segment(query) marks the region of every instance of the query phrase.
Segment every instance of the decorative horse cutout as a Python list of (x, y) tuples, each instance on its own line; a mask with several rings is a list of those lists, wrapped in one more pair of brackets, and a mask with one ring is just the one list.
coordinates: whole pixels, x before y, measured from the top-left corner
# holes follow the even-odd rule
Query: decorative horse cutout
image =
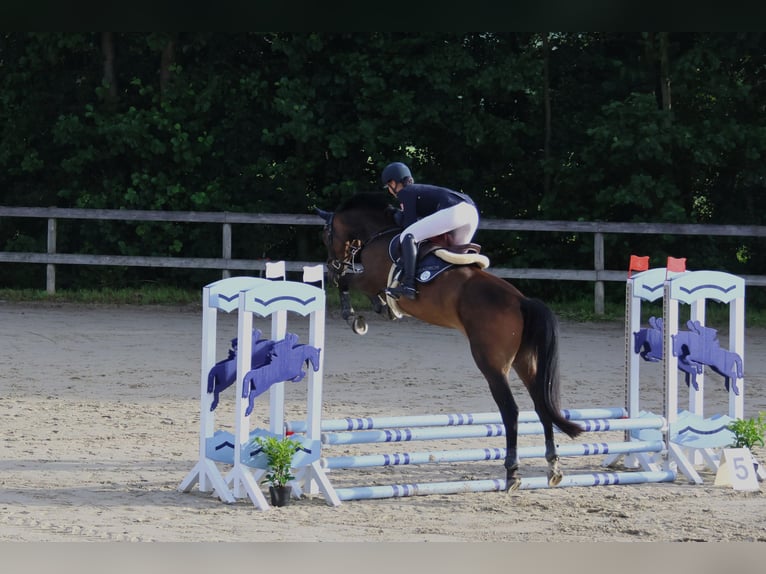
[(731, 381), (731, 389), (735, 395), (739, 395), (739, 389), (735, 381), (743, 377), (743, 363), (741, 358), (737, 353), (721, 348), (717, 336), (717, 330), (703, 325), (698, 321), (688, 320), (687, 325), (690, 330), (686, 335), (675, 337), (673, 343), (673, 353), (679, 357), (679, 362), (694, 362), (709, 366), (716, 373), (724, 377), (725, 390), (729, 391)]
[[(236, 366), (237, 338), (231, 339), (231, 349), (229, 349), (227, 358), (215, 364), (211, 369), (208, 376), (207, 393), (214, 393), (214, 398), (209, 409), (212, 411), (218, 406), (220, 393), (233, 384), (236, 379)], [(261, 339), (261, 331), (254, 328), (252, 339), (251, 364), (252, 368), (265, 364), (270, 360), (269, 355), (275, 343), (271, 340)]]
[[(660, 362), (663, 358), (663, 342), (664, 322), (662, 318), (650, 317), (649, 322), (650, 328), (643, 328), (634, 334), (634, 352), (637, 353), (644, 359), (651, 362)], [(702, 364), (690, 361), (679, 359), (678, 364), (678, 368), (685, 373), (685, 381), (688, 387), (691, 383), (695, 390), (699, 390), (699, 385), (696, 379), (697, 374), (702, 374), (704, 368)], [(682, 332), (673, 336), (675, 342), (677, 337), (687, 332)], [(674, 356), (677, 355), (674, 346)]]
[(298, 335), (287, 333), (284, 339), (274, 343), (268, 354), (268, 362), (255, 367), (244, 376), (242, 398), (250, 399), (244, 415), (249, 416), (253, 410), (255, 398), (270, 388), (273, 384), (284, 381), (297, 382), (303, 379), (307, 373), (301, 368), (310, 362), (315, 372), (319, 370), (319, 359), (320, 349), (304, 344), (298, 344)]
[(663, 319), (650, 316), (649, 321), (650, 328), (641, 328), (638, 332), (634, 333), (634, 352), (638, 354), (644, 359), (650, 362), (658, 362), (662, 360), (663, 356)]
[[(402, 298), (396, 302), (402, 312), (430, 324), (458, 330), (467, 338), (474, 361), (489, 385), (489, 389), (503, 420), (506, 440), (505, 475), (505, 490), (520, 489), (518, 442), (518, 425), (519, 409), (510, 387), (509, 372), (512, 368), (529, 392), (543, 427), (548, 484), (555, 487), (563, 480), (553, 426), (573, 439), (583, 432), (582, 426), (563, 417), (560, 406), (559, 339), (557, 318), (550, 308), (538, 299), (526, 296), (510, 283), (482, 268), (482, 263), (476, 262), (469, 265), (451, 266), (438, 274), (437, 279), (419, 283), (417, 300)], [(350, 198), (334, 212), (316, 210), (325, 221), (323, 241), (327, 251), (328, 280), (338, 286), (342, 315), (360, 335), (366, 331), (366, 324), (351, 306), (350, 290), (354, 289), (368, 295), (376, 312), (391, 311), (382, 295), (386, 289), (392, 265), (388, 247), (393, 236), (403, 230), (393, 219), (385, 194), (360, 193)]]
[(704, 371), (704, 365), (700, 362), (695, 361), (690, 358), (687, 353), (678, 350), (688, 348), (690, 339), (696, 335), (688, 331), (679, 331), (671, 336), (673, 341), (673, 355), (678, 357), (678, 368), (686, 373), (686, 384), (689, 385), (689, 378), (691, 373), (691, 381), (695, 390), (699, 390), (699, 386), (696, 380), (696, 374), (702, 374)]

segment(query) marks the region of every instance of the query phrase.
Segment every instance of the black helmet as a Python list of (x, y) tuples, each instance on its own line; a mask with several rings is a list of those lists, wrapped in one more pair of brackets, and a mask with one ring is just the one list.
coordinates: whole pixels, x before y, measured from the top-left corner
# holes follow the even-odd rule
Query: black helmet
[(387, 182), (394, 179), (397, 183), (402, 182), (405, 178), (412, 177), (408, 166), (400, 162), (393, 162), (386, 166), (383, 171), (381, 176), (382, 184), (385, 189), (387, 186)]

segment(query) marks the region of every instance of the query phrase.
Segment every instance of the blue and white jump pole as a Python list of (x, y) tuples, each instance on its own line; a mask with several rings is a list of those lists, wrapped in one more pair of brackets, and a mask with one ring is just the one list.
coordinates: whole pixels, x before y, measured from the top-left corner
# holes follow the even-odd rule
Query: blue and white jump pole
[[(457, 462), (505, 460), (506, 449), (498, 447), (417, 452), (409, 453), (357, 455), (327, 457), (322, 459), (322, 467), (328, 469), (351, 468), (365, 468), (379, 466), (394, 466)], [(559, 445), (557, 450), (560, 456), (586, 456), (616, 454), (629, 454), (641, 452), (660, 452), (664, 447), (661, 440), (648, 441), (614, 442), (571, 444)], [(518, 452), (519, 458), (542, 458), (546, 455), (544, 445), (537, 446), (519, 447)]]
[[(488, 492), (505, 491), (506, 483), (505, 479), (487, 479), (483, 480), (461, 481), (374, 486), (366, 486), (343, 488), (336, 488), (336, 493), (340, 500), (374, 499), (436, 494), (451, 494), (475, 492)], [(598, 472), (582, 474), (565, 475), (562, 481), (556, 488), (572, 486), (597, 486), (665, 482), (674, 481), (675, 473), (671, 471), (634, 471), (632, 472)], [(520, 490), (529, 490), (549, 488), (546, 477), (522, 478)]]
[[(354, 444), (503, 436), (504, 432), (499, 413), (460, 413), (390, 417), (366, 417), (322, 420), (321, 426), (323, 447)], [(327, 470), (501, 460), (505, 458), (505, 448), (474, 448), (403, 453), (338, 456), (324, 456), (321, 466)], [(336, 488), (340, 500), (470, 492), (500, 491), (505, 489), (505, 480), (496, 479), (367, 487)], [(627, 410), (622, 407), (598, 407), (583, 409), (565, 409), (561, 412), (567, 419), (576, 421), (589, 432), (635, 429), (660, 429), (664, 423), (662, 417), (627, 420)], [(586, 456), (645, 452), (656, 453), (665, 449), (661, 440), (624, 442), (605, 442), (559, 445), (559, 456)], [(568, 476), (563, 482), (563, 486), (588, 486), (673, 480), (674, 474), (663, 471), (622, 473), (602, 472)], [(520, 434), (541, 434), (538, 415), (534, 411), (520, 412)], [(520, 447), (519, 458), (543, 458), (546, 454), (543, 446)], [(522, 479), (522, 489), (547, 488), (547, 477)], [(301, 421), (286, 423), (289, 432), (302, 432), (305, 426)]]
[[(322, 429), (366, 429), (322, 432), (323, 449), (344, 445), (468, 438), (498, 437), (504, 435), (504, 428), (495, 412), (475, 414), (410, 416), (406, 417), (381, 417), (338, 419), (322, 422)], [(327, 450), (323, 450), (322, 467), (328, 470), (482, 461), (504, 460), (506, 448), (474, 448), (387, 454), (370, 454), (339, 456), (327, 456)], [(504, 491), (506, 486), (505, 479), (492, 479), (350, 487), (336, 487), (335, 491), (340, 500), (404, 497), (417, 495)], [(664, 417), (650, 417), (626, 418), (626, 410), (620, 407), (573, 409), (564, 412), (566, 417), (575, 421), (588, 432), (599, 432), (641, 429), (661, 429), (665, 424)], [(601, 472), (566, 475), (558, 487), (633, 484), (637, 483), (671, 481), (675, 479), (675, 472), (659, 469), (625, 472)], [(661, 453), (664, 449), (664, 441), (654, 440), (623, 442), (609, 442), (559, 445), (559, 456), (583, 456), (640, 453)], [(519, 435), (542, 434), (542, 427), (534, 411), (525, 411), (520, 414)], [(548, 488), (547, 476), (522, 478), (521, 490)], [(543, 446), (519, 447), (519, 458), (543, 458), (546, 454)], [(300, 423), (292, 423), (291, 429), (301, 429)], [(593, 416), (620, 417), (616, 418), (588, 418)]]
[[(416, 415), (348, 418), (322, 420), (320, 427), (323, 432), (330, 431), (349, 431), (379, 429), (443, 426), (452, 426), (488, 424), (502, 424), (499, 412), (485, 412), (483, 413), (471, 413)], [(614, 418), (626, 418), (628, 414), (627, 409), (620, 407), (604, 407), (602, 408), (570, 409), (562, 409), (562, 415), (569, 420), (599, 419)], [(519, 416), (519, 423), (532, 422), (539, 422), (539, 417), (535, 411), (520, 411)], [(305, 432), (306, 426), (304, 421), (286, 422), (285, 431), (298, 433)]]
[[(322, 433), (322, 443), (326, 445), (342, 445), (368, 443), (401, 442), (462, 438), (474, 438), (497, 437), (505, 435), (505, 427), (501, 424), (476, 424), (453, 427), (437, 427), (380, 429), (376, 430), (327, 433)], [(650, 429), (662, 429), (666, 423), (662, 417), (651, 418), (617, 419), (592, 419), (575, 421), (587, 432), (599, 432)], [(527, 422), (518, 424), (518, 435), (537, 435), (543, 432), (542, 425), (538, 422)]]

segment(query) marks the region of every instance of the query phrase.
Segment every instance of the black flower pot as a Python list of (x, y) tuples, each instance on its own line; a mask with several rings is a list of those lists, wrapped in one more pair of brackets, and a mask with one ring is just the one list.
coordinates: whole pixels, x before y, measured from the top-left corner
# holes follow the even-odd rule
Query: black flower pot
[(292, 486), (288, 485), (283, 486), (269, 486), (270, 497), (272, 506), (280, 507), (288, 505), (291, 498)]

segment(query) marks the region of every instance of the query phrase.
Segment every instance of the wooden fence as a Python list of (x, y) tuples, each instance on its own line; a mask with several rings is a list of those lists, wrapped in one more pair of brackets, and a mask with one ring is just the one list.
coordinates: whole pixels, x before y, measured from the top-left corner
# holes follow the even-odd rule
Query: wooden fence
[[(9, 217), (47, 219), (47, 253), (11, 252), (0, 252), (0, 263), (29, 263), (46, 265), (46, 288), (48, 293), (56, 293), (56, 265), (85, 265), (220, 269), (224, 278), (234, 271), (260, 272), (265, 269), (265, 260), (232, 259), (232, 224), (264, 225), (292, 225), (321, 226), (325, 222), (317, 215), (275, 214), (255, 214), (216, 212), (180, 212), (124, 210), (7, 207), (0, 206), (0, 218)], [(205, 258), (103, 255), (58, 253), (56, 249), (56, 221), (65, 219), (146, 222), (212, 223), (222, 225), (222, 252), (220, 258)], [(604, 268), (604, 235), (609, 234), (650, 234), (749, 237), (766, 237), (766, 226), (585, 222), (481, 219), (480, 230), (588, 233), (593, 234), (594, 256), (593, 269), (489, 268), (496, 276), (511, 279), (563, 280), (594, 282), (594, 309), (597, 314), (604, 313), (604, 282), (625, 282), (626, 270), (608, 270)], [(286, 261), (286, 271), (302, 271), (303, 266), (324, 263), (315, 261)], [(743, 276), (748, 286), (766, 286), (766, 276)]]

